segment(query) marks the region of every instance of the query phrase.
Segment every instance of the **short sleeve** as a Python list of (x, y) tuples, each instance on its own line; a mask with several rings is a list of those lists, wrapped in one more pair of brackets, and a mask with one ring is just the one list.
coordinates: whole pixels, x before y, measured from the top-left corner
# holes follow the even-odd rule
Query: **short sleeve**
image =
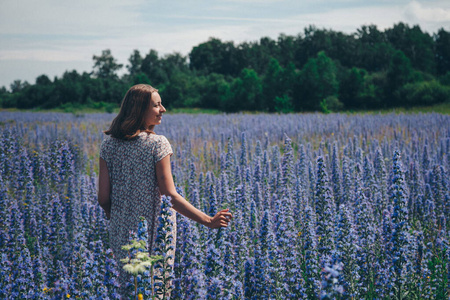
[(156, 162), (158, 162), (168, 155), (172, 155), (173, 153), (172, 148), (169, 142), (166, 137), (162, 136), (160, 136), (155, 148), (155, 156)]
[(109, 144), (107, 140), (108, 139), (104, 139), (101, 144), (100, 149), (100, 157), (106, 161), (110, 160), (109, 159)]

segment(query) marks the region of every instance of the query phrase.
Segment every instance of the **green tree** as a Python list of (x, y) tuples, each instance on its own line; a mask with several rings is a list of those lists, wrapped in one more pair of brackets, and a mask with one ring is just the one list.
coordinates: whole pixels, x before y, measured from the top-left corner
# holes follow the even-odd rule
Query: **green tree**
[(283, 113), (288, 113), (293, 112), (294, 108), (292, 103), (292, 99), (287, 95), (284, 95), (280, 97), (279, 96), (275, 97), (274, 102), (274, 109), (276, 112)]
[(7, 90), (5, 86), (2, 86), (0, 89), (0, 107), (7, 108), (16, 106), (16, 103), (11, 101), (12, 100), (11, 93)]
[(133, 85), (140, 84), (147, 84), (151, 85), (152, 83), (148, 76), (145, 73), (141, 72), (136, 74), (128, 80), (131, 82), (129, 83)]
[(310, 58), (300, 73), (294, 96), (294, 106), (296, 110), (319, 110), (321, 101), (329, 96), (337, 96), (338, 94), (339, 84), (337, 80), (336, 73), (337, 72), (335, 63), (322, 51), (318, 53), (316, 58)]
[[(309, 58), (315, 57), (318, 52), (322, 51), (326, 52), (329, 57), (335, 60), (339, 60), (344, 66), (349, 66), (354, 64), (356, 52), (356, 41), (354, 35), (349, 35), (339, 32), (323, 29), (319, 29), (314, 26), (310, 26), (304, 29), (304, 37), (302, 38), (298, 35), (296, 42), (296, 51), (295, 60), (293, 60), (298, 68), (302, 68)], [(284, 56), (283, 51), (279, 55)]]
[(187, 74), (189, 73), (189, 67), (187, 61), (187, 57), (182, 55), (182, 54), (175, 52), (176, 53), (169, 54), (164, 56), (161, 60), (161, 64), (162, 68), (165, 72), (170, 80), (171, 77), (175, 74), (181, 72)]
[(151, 49), (145, 57), (142, 62), (141, 67), (141, 71), (146, 75), (149, 80), (149, 84), (150, 84), (156, 88), (160, 88), (168, 82), (168, 76), (163, 68), (162, 63), (158, 56), (158, 51)]
[(448, 72), (444, 75), (439, 77), (439, 80), (442, 85), (445, 85), (450, 86), (450, 71)]
[(434, 37), (435, 43), (435, 56), (437, 68), (438, 75), (443, 75), (450, 71), (450, 32), (445, 31), (442, 27)]
[(357, 41), (354, 34), (345, 34), (341, 32), (330, 31), (331, 49), (326, 51), (327, 55), (334, 60), (339, 61), (343, 65), (347, 67), (353, 66), (355, 62), (357, 55)]
[(300, 41), (299, 47), (296, 56), (296, 66), (301, 69), (307, 63), (310, 58), (314, 58), (319, 52), (324, 51), (329, 52), (327, 51), (331, 48), (332, 42), (327, 30), (319, 29), (315, 26), (311, 25), (304, 29), (304, 37)]
[(31, 100), (30, 107), (45, 106), (47, 102), (54, 98), (55, 94), (54, 95), (55, 86), (52, 82), (48, 77), (48, 76), (43, 74), (37, 77), (35, 85), (30, 87), (27, 91), (25, 96), (30, 102)]
[(191, 69), (196, 70), (204, 74), (218, 73), (225, 75), (237, 75), (239, 71), (239, 67), (235, 59), (236, 49), (233, 42), (223, 42), (219, 39), (215, 38), (211, 38), (206, 42), (201, 44), (193, 48), (189, 55), (190, 65)]
[(110, 49), (102, 50), (102, 54), (99, 56), (93, 55), (94, 64), (93, 68), (94, 70), (94, 74), (99, 78), (113, 78), (113, 79), (117, 78), (116, 72), (124, 66), (122, 64), (118, 64), (116, 59), (112, 55)]
[(365, 80), (367, 73), (364, 69), (359, 69), (354, 67), (348, 71), (344, 79), (340, 83), (339, 95), (341, 100), (347, 108), (351, 108), (360, 107), (361, 105), (359, 97), (363, 92), (364, 88)]
[(280, 63), (281, 65), (285, 67), (289, 64), (294, 62), (296, 50), (297, 50), (297, 45), (296, 38), (293, 36), (289, 36), (284, 34), (280, 34), (277, 41), (277, 47), (278, 49), (277, 54), (278, 54), (276, 58)]
[[(184, 107), (185, 102), (188, 97), (188, 92), (191, 93), (197, 92), (191, 89), (191, 83), (190, 81), (192, 78), (186, 74), (181, 72), (176, 72), (171, 76), (170, 81), (162, 87), (159, 91), (166, 107), (170, 109), (177, 107)], [(193, 102), (191, 98), (190, 103), (191, 105), (194, 101)]]
[(354, 67), (347, 71), (339, 85), (339, 98), (345, 106), (347, 108), (366, 109), (370, 108), (374, 108), (379, 105), (380, 99), (377, 95), (376, 91), (377, 89), (366, 70)]
[(356, 39), (357, 37), (356, 50), (356, 57), (351, 66), (363, 68), (370, 72), (374, 72), (382, 71), (388, 68), (390, 62), (395, 50), (392, 45), (388, 41), (384, 32), (379, 31), (376, 25), (371, 25), (367, 26), (365, 25), (358, 29), (357, 28)]
[(262, 91), (262, 82), (255, 70), (246, 68), (241, 71), (240, 76), (235, 79), (231, 85), (231, 89), (232, 97), (230, 97), (226, 103), (223, 103), (225, 111), (233, 112), (245, 110), (251, 111), (256, 110), (260, 110), (262, 107), (261, 97)]
[(244, 42), (238, 46), (238, 58), (236, 59), (242, 68), (238, 69), (241, 71), (244, 68), (251, 69), (255, 70), (258, 74), (264, 74), (269, 63), (271, 58), (279, 57), (279, 49), (275, 41), (267, 37), (262, 37), (259, 42)]
[(138, 50), (134, 50), (132, 54), (129, 58), (129, 65), (126, 66), (130, 76), (132, 77), (136, 75), (137, 74), (141, 73), (141, 68), (143, 60)]
[(289, 63), (287, 67), (283, 68), (275, 58), (271, 58), (263, 78), (263, 91), (261, 105), (260, 109), (272, 112), (288, 112), (293, 109), (292, 102), (292, 87), (295, 82), (295, 67), (293, 63)]
[(61, 105), (65, 103), (78, 104), (84, 104), (86, 101), (86, 96), (84, 93), (84, 88), (81, 75), (75, 70), (71, 71), (67, 71), (63, 74), (62, 78), (56, 81), (54, 95), (52, 98), (54, 99), (55, 103), (51, 103), (49, 107), (53, 107), (56, 105)]
[(14, 80), (13, 83), (10, 84), (10, 88), (12, 93), (18, 93), (20, 92), (29, 86), (31, 85), (26, 81), (23, 81), (23, 82), (20, 80)]
[[(174, 53), (163, 56), (165, 57), (159, 59), (157, 64), (155, 65), (155, 69), (158, 70), (159, 74), (164, 74), (165, 80), (157, 85), (152, 84), (159, 89), (161, 95), (164, 99), (166, 106), (170, 108), (190, 106), (198, 107), (200, 103), (197, 87), (200, 86), (199, 81), (196, 76), (191, 75), (187, 62), (187, 58), (179, 53)], [(149, 76), (151, 81), (153, 79)]]
[(32, 108), (42, 106), (54, 96), (53, 92), (54, 88), (49, 78), (45, 75), (39, 75), (36, 80), (36, 84), (32, 85), (27, 83), (23, 85), (18, 81), (14, 81), (17, 86), (15, 89), (14, 96), (17, 107), (23, 109)]
[(430, 80), (432, 81), (427, 81), (412, 83), (408, 83), (401, 87), (397, 92), (400, 105), (411, 107), (411, 106), (424, 105), (432, 105), (445, 102), (450, 101), (450, 87), (442, 85), (436, 80)]
[(36, 85), (47, 86), (51, 85), (52, 83), (50, 79), (49, 79), (47, 75), (44, 74), (39, 76), (36, 79)]
[(387, 82), (385, 94), (386, 96), (385, 103), (390, 105), (396, 106), (396, 103), (393, 101), (395, 96), (396, 91), (404, 85), (412, 81), (413, 79), (413, 69), (410, 61), (402, 51), (397, 50), (394, 55), (391, 61), (387, 74)]
[(393, 45), (395, 49), (400, 50), (408, 57), (413, 67), (419, 70), (430, 73), (435, 73), (435, 71), (434, 44), (433, 38), (427, 33), (422, 31), (418, 25), (416, 25), (411, 28), (406, 24), (401, 22), (394, 25), (393, 28), (385, 30), (385, 34), (389, 42)]
[(213, 73), (203, 78), (202, 85), (199, 92), (201, 98), (200, 103), (201, 108), (221, 109), (223, 104), (222, 103), (227, 101), (229, 96), (230, 90), (230, 85), (225, 76), (221, 74)]
[(282, 96), (285, 88), (283, 80), (283, 69), (275, 58), (271, 58), (264, 76), (263, 83), (263, 94), (262, 109), (267, 110), (271, 112), (275, 111), (275, 98), (279, 97), (285, 100)]

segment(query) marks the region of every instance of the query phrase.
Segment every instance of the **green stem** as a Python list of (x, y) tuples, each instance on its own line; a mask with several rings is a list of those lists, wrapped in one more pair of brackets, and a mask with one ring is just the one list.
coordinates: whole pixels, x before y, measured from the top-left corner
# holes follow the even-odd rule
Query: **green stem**
[(152, 300), (156, 299), (155, 298), (154, 292), (153, 273), (153, 264), (155, 263), (152, 263), (151, 266), (151, 290)]
[(137, 275), (134, 276), (135, 284), (135, 299), (137, 300), (138, 299), (137, 288)]
[(216, 237), (215, 243), (215, 247), (218, 248), (218, 244), (220, 236), (220, 233), (222, 229), (222, 228), (221, 226), (218, 230)]

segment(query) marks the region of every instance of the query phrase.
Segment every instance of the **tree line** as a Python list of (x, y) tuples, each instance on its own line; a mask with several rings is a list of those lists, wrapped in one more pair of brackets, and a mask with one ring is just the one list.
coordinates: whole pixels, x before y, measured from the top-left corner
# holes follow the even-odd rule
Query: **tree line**
[(103, 50), (101, 55), (93, 55), (93, 72), (66, 71), (60, 78), (55, 77), (53, 81), (45, 75), (40, 75), (34, 84), (17, 80), (12, 83), (8, 91), (4, 86), (0, 90), (0, 103), (3, 108), (14, 107), (23, 109), (86, 106), (110, 109), (117, 107), (125, 93), (132, 84), (147, 83), (158, 88), (167, 108), (196, 108), (215, 109), (227, 112), (250, 111), (283, 112), (316, 111), (338, 111), (344, 109), (371, 109), (428, 105), (450, 101), (450, 33), (442, 28), (436, 33), (430, 34), (421, 30), (420, 26), (399, 23), (381, 32), (375, 25), (362, 26), (354, 33), (349, 34), (310, 26), (296, 36), (280, 34), (276, 40), (264, 37), (257, 41), (239, 43), (212, 38), (194, 47), (187, 56), (176, 53), (161, 55), (151, 48), (145, 56), (135, 49), (129, 58), (125, 73), (119, 77), (117, 72), (124, 67), (112, 55), (110, 50)]

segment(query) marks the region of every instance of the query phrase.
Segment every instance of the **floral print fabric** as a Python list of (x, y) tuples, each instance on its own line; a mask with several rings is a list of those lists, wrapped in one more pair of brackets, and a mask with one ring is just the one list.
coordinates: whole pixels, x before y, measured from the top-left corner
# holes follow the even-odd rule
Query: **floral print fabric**
[[(148, 223), (148, 243), (149, 249), (154, 249), (154, 244), (160, 211), (161, 197), (158, 187), (156, 175), (156, 163), (168, 155), (172, 155), (173, 151), (167, 139), (163, 135), (149, 134), (142, 132), (136, 139), (125, 141), (108, 136), (103, 141), (100, 148), (100, 157), (106, 161), (110, 178), (111, 190), (110, 196), (111, 202), (111, 217), (109, 227), (110, 245), (118, 262), (127, 255), (126, 251), (122, 250), (122, 246), (129, 243), (130, 231), (137, 231), (140, 216), (145, 217)], [(119, 278), (122, 288), (129, 277), (120, 266), (120, 274)], [(174, 229), (176, 231), (176, 214), (173, 210)], [(176, 232), (174, 231), (173, 249), (175, 249)]]

